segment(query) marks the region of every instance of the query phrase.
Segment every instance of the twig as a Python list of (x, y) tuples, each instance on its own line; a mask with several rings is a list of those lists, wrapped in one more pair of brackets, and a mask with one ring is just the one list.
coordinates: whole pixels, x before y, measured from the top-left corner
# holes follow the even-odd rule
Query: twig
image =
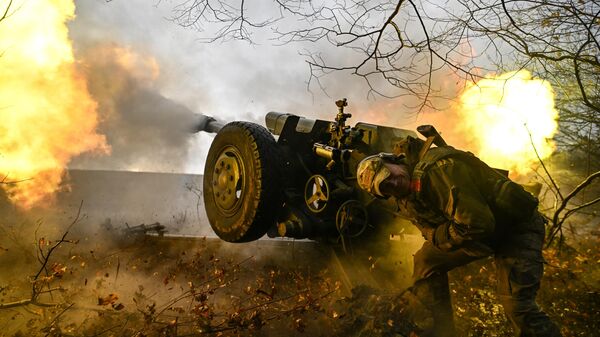
[(8, 17), (8, 14), (13, 2), (13, 0), (10, 0), (2, 16), (1, 18), (0, 16), (0, 22)]
[(69, 305), (64, 309), (57, 315), (55, 317), (47, 326), (48, 331), (44, 337), (49, 336), (52, 331), (52, 327), (54, 324), (58, 319), (61, 316), (68, 310), (72, 307), (73, 307), (74, 303), (72, 303)]
[(547, 246), (551, 244), (557, 234), (561, 233), (562, 237), (562, 225), (566, 219), (577, 211), (581, 209), (595, 204), (600, 202), (600, 198), (595, 199), (591, 201), (578, 206), (570, 210), (569, 209), (561, 219), (559, 214), (564, 211), (570, 200), (574, 197), (581, 191), (589, 185), (596, 179), (600, 176), (600, 171), (594, 173), (589, 176), (578, 185), (564, 198), (554, 214), (552, 221), (552, 226), (550, 234), (549, 234)]
[(119, 274), (121, 264), (120, 262), (120, 258), (117, 254), (117, 264), (115, 278), (115, 284), (116, 284)]
[[(8, 179), (9, 174), (6, 174), (0, 182), (0, 184), (11, 185), (16, 184), (27, 181), (32, 180), (33, 180), (33, 178), (29, 178), (13, 181), (6, 181), (7, 177)], [(0, 18), (0, 22), (2, 19), (4, 18)], [(10, 7), (10, 4), (9, 5)], [(6, 13), (5, 14), (6, 16)]]
[(31, 304), (33, 300), (29, 299), (24, 299), (26, 300), (22, 300), (6, 303), (0, 303), (0, 309), (6, 309), (20, 306), (25, 305)]
[(24, 299), (26, 300), (13, 301), (15, 302), (1, 303), (0, 305), (0, 309), (5, 309), (17, 307), (25, 305), (33, 305), (41, 307), (54, 307), (60, 305), (60, 303), (44, 303), (38, 302), (32, 299)]
[(546, 174), (550, 180), (556, 192), (562, 201), (564, 199), (560, 190), (552, 176), (549, 172), (544, 162), (540, 156), (534, 143), (532, 135), (526, 123), (525, 122), (524, 126), (529, 136), (530, 140), (530, 142), (538, 160), (542, 166)]
[[(52, 291), (63, 289), (61, 288), (50, 288), (49, 283), (47, 291), (38, 289), (38, 282), (46, 280), (38, 278), (44, 270), (49, 277), (46, 267), (54, 251), (63, 243), (72, 241), (66, 239), (67, 236), (72, 226), (78, 222), (80, 217), (83, 201), (81, 201), (75, 218), (63, 234), (60, 240), (59, 240), (50, 248), (45, 255), (38, 243), (39, 254), (44, 258), (40, 260), (41, 266), (35, 275), (31, 280), (32, 286), (30, 298), (6, 303), (0, 303), (0, 309), (5, 309), (28, 305), (33, 305), (43, 307), (53, 307), (59, 305), (59, 303), (44, 303), (37, 300), (40, 294), (47, 293), (52, 294)], [(73, 305), (71, 304), (69, 308)]]
[(75, 218), (73, 221), (67, 228), (60, 240), (53, 245), (48, 251), (48, 252), (44, 257), (43, 263), (41, 267), (38, 271), (36, 275), (34, 276), (34, 280), (37, 279), (42, 272), (46, 266), (48, 262), (51, 255), (55, 249), (59, 247), (61, 243), (67, 242), (66, 237), (69, 233), (69, 232), (73, 225), (75, 225), (79, 220), (83, 203), (83, 201), (81, 201)]

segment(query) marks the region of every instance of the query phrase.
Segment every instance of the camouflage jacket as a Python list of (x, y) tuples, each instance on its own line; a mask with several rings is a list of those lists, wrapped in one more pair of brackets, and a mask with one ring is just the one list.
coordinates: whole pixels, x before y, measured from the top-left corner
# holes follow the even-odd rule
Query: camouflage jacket
[[(413, 221), (419, 228), (429, 227), (434, 229), (431, 242), (441, 250), (448, 251), (466, 246), (472, 246), (474, 242), (493, 246), (492, 241), (507, 230), (507, 225), (511, 220), (508, 214), (513, 208), (517, 209), (521, 206), (514, 204), (523, 202), (511, 196), (522, 192), (509, 191), (512, 199), (504, 202), (498, 198), (505, 185), (515, 189), (521, 188), (470, 153), (457, 150), (451, 147), (437, 147), (429, 150), (421, 161), (416, 164), (412, 171), (411, 194), (406, 201), (408, 210)], [(505, 210), (497, 205), (506, 202), (511, 210)], [(537, 207), (537, 198), (534, 205), (529, 207)]]

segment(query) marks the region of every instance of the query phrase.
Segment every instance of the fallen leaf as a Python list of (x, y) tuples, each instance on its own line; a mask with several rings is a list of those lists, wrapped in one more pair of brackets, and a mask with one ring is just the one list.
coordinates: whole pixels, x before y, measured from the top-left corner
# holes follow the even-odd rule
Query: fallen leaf
[(98, 297), (98, 305), (102, 305), (103, 306), (111, 304), (111, 305), (115, 303), (118, 299), (119, 298), (118, 295), (112, 293), (103, 298), (102, 297)]
[(112, 304), (113, 309), (118, 310), (116, 311), (122, 310), (125, 306), (121, 303), (117, 303), (119, 304)]

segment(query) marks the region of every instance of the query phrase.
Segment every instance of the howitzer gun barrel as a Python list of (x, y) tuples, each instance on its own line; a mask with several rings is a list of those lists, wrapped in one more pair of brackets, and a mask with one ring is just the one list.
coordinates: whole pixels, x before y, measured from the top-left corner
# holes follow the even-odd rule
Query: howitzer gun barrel
[(213, 117), (200, 114), (197, 114), (198, 121), (193, 127), (191, 131), (195, 133), (202, 131), (210, 133), (218, 133), (223, 127), (226, 123), (218, 120)]

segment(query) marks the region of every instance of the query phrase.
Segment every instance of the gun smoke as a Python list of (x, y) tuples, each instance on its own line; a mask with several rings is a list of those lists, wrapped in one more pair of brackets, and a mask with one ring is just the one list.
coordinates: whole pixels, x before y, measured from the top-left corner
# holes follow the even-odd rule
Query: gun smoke
[(187, 159), (191, 138), (190, 127), (194, 122), (194, 113), (188, 108), (162, 95), (156, 83), (159, 72), (158, 63), (153, 58), (138, 54), (132, 50), (112, 44), (106, 44), (86, 49), (81, 55), (91, 96), (97, 100), (100, 117), (99, 132), (105, 136), (112, 149), (111, 156), (95, 156), (91, 154), (85, 154), (73, 160), (69, 167), (75, 168), (164, 172), (182, 172)]

